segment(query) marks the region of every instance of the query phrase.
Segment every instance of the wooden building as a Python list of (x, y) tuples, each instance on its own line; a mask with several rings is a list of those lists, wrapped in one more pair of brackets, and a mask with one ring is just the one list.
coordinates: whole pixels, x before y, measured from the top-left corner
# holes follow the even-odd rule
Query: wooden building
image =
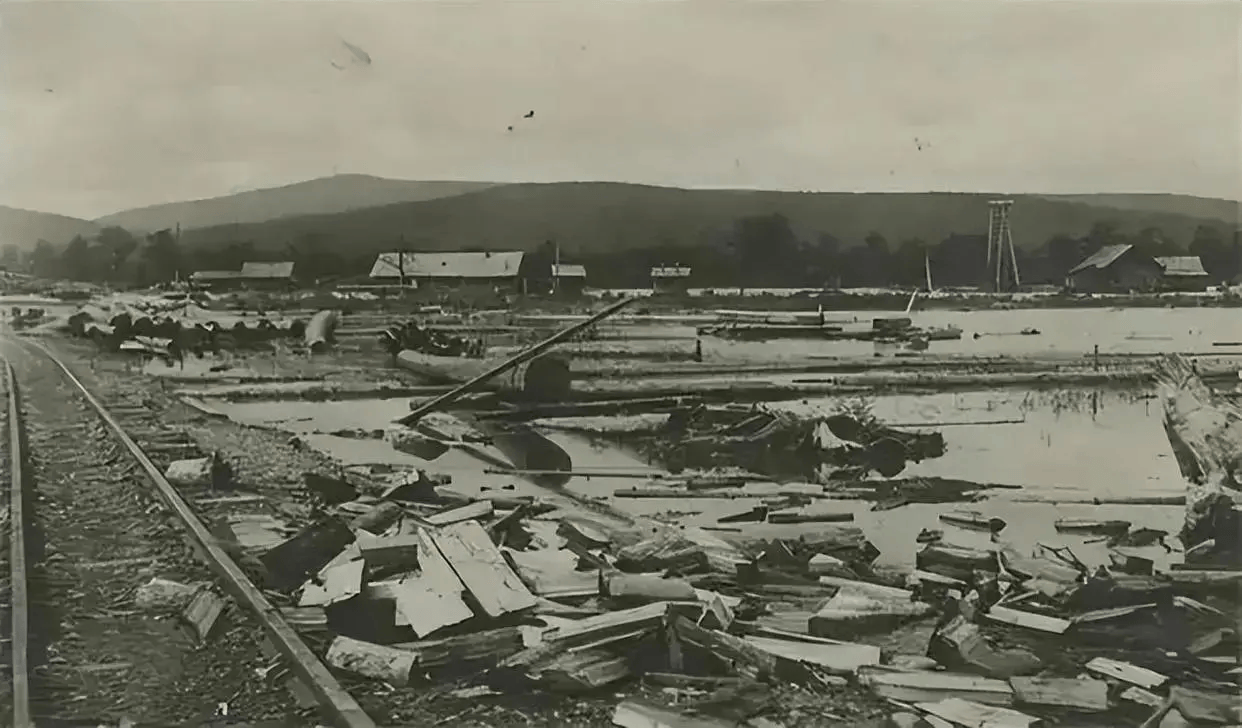
[(397, 284), (403, 276), (407, 282), (416, 282), (419, 286), (434, 285), (449, 287), (459, 287), (465, 285), (483, 285), (518, 290), (522, 289), (524, 253), (520, 252), (488, 252), (404, 253), (393, 252), (379, 254), (369, 275), (373, 281)]
[(1205, 269), (1199, 256), (1163, 256), (1154, 258), (1162, 270), (1161, 287), (1167, 290), (1193, 292), (1207, 291), (1212, 278)]
[(551, 268), (551, 276), (555, 282), (555, 290), (558, 294), (575, 296), (580, 295), (584, 292), (586, 285), (586, 270), (584, 265), (578, 264), (553, 264)]
[(295, 287), (294, 270), (295, 266), (294, 262), (245, 262), (240, 270), (210, 270), (198, 271), (190, 275), (190, 283), (197, 287), (215, 291), (232, 290), (289, 290)]
[(1066, 285), (1069, 290), (1081, 293), (1119, 293), (1157, 290), (1161, 285), (1163, 270), (1154, 258), (1143, 254), (1130, 245), (1113, 245), (1104, 247), (1081, 262), (1068, 272)]
[(691, 267), (675, 264), (671, 266), (659, 266), (651, 268), (650, 273), (653, 292), (661, 293), (684, 293), (688, 291)]

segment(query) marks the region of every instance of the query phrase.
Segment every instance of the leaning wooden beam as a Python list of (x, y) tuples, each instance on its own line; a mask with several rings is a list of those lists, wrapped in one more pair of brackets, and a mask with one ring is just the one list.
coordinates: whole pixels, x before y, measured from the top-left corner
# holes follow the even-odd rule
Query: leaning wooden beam
[(1170, 355), (1157, 362), (1154, 372), (1164, 400), (1164, 427), (1180, 469), (1188, 483), (1184, 535), (1195, 532), (1214, 506), (1225, 497), (1237, 502), (1242, 499), (1242, 484), (1237, 479), (1242, 470), (1242, 406), (1216, 394), (1205, 384), (1188, 361), (1180, 355)]
[(419, 420), (423, 415), (448, 405), (488, 380), (511, 369), (537, 356), (563, 340), (611, 315), (637, 299), (633, 298), (625, 298), (593, 315), (587, 319), (563, 330), (515, 355), (464, 383), (453, 390), (420, 405), (406, 415), (398, 419), (398, 423), (407, 426)]

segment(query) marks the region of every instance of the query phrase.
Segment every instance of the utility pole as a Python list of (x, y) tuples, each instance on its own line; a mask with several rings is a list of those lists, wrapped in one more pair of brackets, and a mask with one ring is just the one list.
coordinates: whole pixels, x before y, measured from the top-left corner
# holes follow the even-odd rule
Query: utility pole
[(552, 272), (553, 274), (552, 278), (553, 294), (555, 295), (559, 290), (560, 264), (560, 255), (559, 242), (554, 240), (554, 263)]
[(403, 232), (399, 238), (399, 243), (397, 255), (397, 264), (399, 275), (399, 283), (401, 291), (404, 292), (406, 282), (404, 265), (405, 249), (406, 247)]
[(1007, 263), (1010, 270), (1009, 275), (1013, 278), (1009, 282), (1013, 288), (1019, 287), (1021, 283), (1009, 218), (1009, 212), (1014, 200), (995, 200), (989, 202), (989, 223), (987, 260), (989, 277), (993, 283), (995, 292), (999, 293), (1006, 289), (1005, 283)]

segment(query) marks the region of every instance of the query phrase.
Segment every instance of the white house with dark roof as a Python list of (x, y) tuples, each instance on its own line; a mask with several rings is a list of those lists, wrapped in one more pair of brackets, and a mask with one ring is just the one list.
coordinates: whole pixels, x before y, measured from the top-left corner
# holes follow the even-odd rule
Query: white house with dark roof
[(484, 252), (408, 253), (391, 252), (379, 254), (368, 277), (377, 282), (397, 282), (403, 278), (423, 284), (459, 285), (468, 283), (517, 286), (521, 278), (524, 253), (511, 251), (499, 252)]

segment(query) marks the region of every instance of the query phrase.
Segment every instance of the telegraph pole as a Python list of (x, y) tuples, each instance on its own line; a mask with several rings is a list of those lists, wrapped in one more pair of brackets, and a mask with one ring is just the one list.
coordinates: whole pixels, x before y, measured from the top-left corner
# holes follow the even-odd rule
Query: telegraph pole
[(1005, 290), (1006, 266), (1010, 269), (1012, 287), (1017, 288), (1021, 283), (1009, 218), (1009, 212), (1014, 200), (995, 200), (989, 202), (989, 225), (987, 258), (989, 278), (994, 285), (994, 291), (998, 293)]

